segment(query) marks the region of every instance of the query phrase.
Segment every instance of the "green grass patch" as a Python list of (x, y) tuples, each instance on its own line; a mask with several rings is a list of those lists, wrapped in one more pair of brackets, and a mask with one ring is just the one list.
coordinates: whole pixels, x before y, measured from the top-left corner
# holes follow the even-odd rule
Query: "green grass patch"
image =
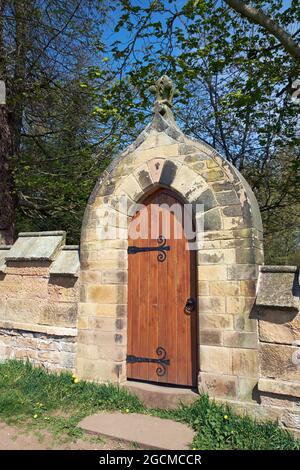
[(183, 405), (174, 410), (146, 409), (139, 399), (122, 388), (112, 385), (100, 385), (83, 381), (75, 383), (71, 374), (67, 373), (56, 374), (48, 373), (43, 369), (18, 361), (8, 361), (0, 365), (0, 419), (10, 424), (26, 426), (35, 430), (46, 428), (61, 441), (82, 437), (83, 433), (77, 426), (78, 422), (84, 417), (102, 410), (117, 410), (125, 413), (136, 412), (145, 413), (186, 423), (196, 431), (196, 436), (191, 447), (199, 449), (279, 449), (300, 450), (300, 441), (296, 439), (289, 433), (282, 429), (274, 422), (259, 423), (249, 417), (243, 417), (236, 415), (229, 406), (216, 403), (204, 395), (191, 405), (187, 406)]

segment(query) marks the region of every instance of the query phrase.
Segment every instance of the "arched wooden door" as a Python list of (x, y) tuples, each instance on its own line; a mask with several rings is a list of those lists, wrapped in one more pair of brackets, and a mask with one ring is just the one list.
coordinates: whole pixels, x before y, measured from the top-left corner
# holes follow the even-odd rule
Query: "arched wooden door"
[[(183, 205), (172, 192), (166, 189), (160, 189), (146, 199), (143, 203), (145, 207), (133, 217), (129, 228), (128, 253), (128, 334), (127, 357), (127, 378), (132, 379), (189, 386), (196, 386), (197, 326), (194, 252), (187, 249), (187, 238), (177, 210), (173, 211), (174, 207), (183, 209)], [(136, 234), (143, 231), (143, 238), (136, 239)]]

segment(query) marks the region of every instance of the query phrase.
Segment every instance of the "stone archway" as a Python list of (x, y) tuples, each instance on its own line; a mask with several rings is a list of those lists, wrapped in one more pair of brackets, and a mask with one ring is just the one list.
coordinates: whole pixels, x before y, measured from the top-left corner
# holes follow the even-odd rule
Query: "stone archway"
[(197, 254), (197, 272), (199, 345), (197, 353), (200, 365), (198, 382), (200, 390), (204, 390), (215, 396), (238, 400), (247, 400), (257, 382), (257, 340), (256, 321), (251, 318), (258, 274), (258, 265), (262, 263), (262, 228), (259, 210), (254, 195), (243, 177), (213, 149), (202, 142), (189, 139), (178, 128), (168, 107), (158, 101), (152, 123), (142, 132), (134, 144), (113, 162), (97, 183), (88, 203), (83, 223), (80, 252), (81, 262), (81, 300), (79, 304), (77, 366), (78, 373), (82, 378), (121, 383), (126, 380), (127, 294), (127, 230), (130, 214), (127, 210), (158, 186), (169, 188), (193, 205), (204, 204), (203, 222), (204, 226), (203, 243)]

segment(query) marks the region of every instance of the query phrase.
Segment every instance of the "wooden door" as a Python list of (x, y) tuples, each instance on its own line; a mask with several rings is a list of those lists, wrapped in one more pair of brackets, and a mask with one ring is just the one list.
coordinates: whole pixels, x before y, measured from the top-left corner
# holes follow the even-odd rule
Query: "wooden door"
[[(182, 205), (171, 191), (161, 188), (142, 203), (146, 206), (133, 217), (129, 228), (128, 251), (128, 334), (127, 357), (127, 378), (186, 386), (196, 386), (197, 318), (195, 300), (195, 267), (194, 258), (195, 252), (187, 249), (188, 243), (182, 222), (182, 217), (178, 217), (178, 212), (170, 210), (174, 204)], [(142, 222), (144, 229), (143, 238), (136, 239), (135, 233), (141, 231)], [(160, 218), (152, 215), (160, 211)], [(147, 226), (145, 231), (145, 220)]]

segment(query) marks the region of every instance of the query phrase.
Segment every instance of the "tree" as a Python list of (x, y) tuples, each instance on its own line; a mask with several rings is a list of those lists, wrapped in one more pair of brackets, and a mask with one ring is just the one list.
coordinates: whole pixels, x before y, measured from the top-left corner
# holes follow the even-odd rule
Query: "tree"
[[(289, 229), (292, 239), (298, 219), (280, 216), (290, 207), (295, 213), (299, 199), (299, 137), (298, 126), (299, 106), (291, 101), (286, 93), (287, 87), (298, 75), (299, 66), (283, 49), (274, 36), (265, 34), (261, 27), (242, 19), (226, 5), (207, 0), (186, 2), (182, 8), (176, 2), (164, 1), (149, 2), (147, 6), (133, 6), (132, 2), (123, 1), (123, 10), (116, 28), (116, 40), (112, 47), (115, 60), (119, 62), (120, 70), (126, 70), (130, 85), (139, 91), (140, 98), (135, 98), (135, 108), (143, 109), (148, 99), (147, 87), (162, 73), (167, 73), (172, 77), (181, 93), (177, 101), (176, 114), (187, 132), (206, 141), (218, 150), (246, 176), (254, 190), (259, 201), (264, 221), (266, 237), (270, 240), (273, 235)], [(299, 17), (299, 6), (281, 9), (281, 2), (276, 0), (265, 2), (267, 9), (288, 31)], [(121, 42), (119, 30), (128, 40)], [(136, 118), (137, 127), (140, 121)], [(274, 223), (276, 218), (280, 224)]]
[[(45, 1), (25, 0), (0, 0), (0, 28), (1, 38), (0, 49), (1, 79), (5, 81), (7, 92), (7, 105), (1, 108), (0, 202), (1, 201), (0, 221), (6, 235), (1, 240), (7, 243), (13, 241), (16, 209), (19, 213), (17, 228), (22, 228), (22, 221), (31, 215), (41, 219), (46, 216), (49, 204), (45, 202), (42, 186), (37, 188), (36, 173), (44, 171), (44, 184), (47, 171), (51, 179), (51, 156), (45, 154), (49, 148), (49, 142), (55, 137), (67, 136), (68, 142), (73, 142), (77, 129), (74, 120), (86, 122), (86, 114), (91, 115), (92, 102), (87, 107), (78, 102), (78, 98), (85, 99), (86, 95), (80, 88), (80, 77), (85, 76), (85, 71), (96, 51), (102, 50), (101, 39), (103, 24), (109, 9), (105, 2), (74, 0), (66, 2), (62, 0)], [(61, 117), (64, 113), (64, 94), (75, 97), (74, 86), (77, 85), (77, 109), (73, 111), (68, 131), (64, 132), (59, 126)], [(71, 167), (74, 147), (70, 149), (71, 157), (69, 163)], [(28, 154), (29, 150), (35, 157), (34, 161)], [(31, 164), (27, 165), (29, 157)], [(48, 194), (49, 201), (52, 195)]]

